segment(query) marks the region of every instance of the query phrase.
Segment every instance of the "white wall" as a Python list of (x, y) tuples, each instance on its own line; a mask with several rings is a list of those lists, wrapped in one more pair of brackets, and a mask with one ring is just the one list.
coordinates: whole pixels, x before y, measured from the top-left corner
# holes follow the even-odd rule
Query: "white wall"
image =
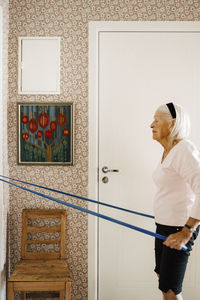
[[(3, 41), (2, 36), (2, 9), (0, 6), (0, 118), (1, 120), (2, 112), (2, 39)], [(3, 241), (3, 210), (2, 191), (2, 184), (0, 184), (0, 241)], [(3, 244), (4, 243), (0, 242), (0, 294), (2, 290), (2, 267), (3, 269), (2, 262), (2, 256), (3, 248), (2, 250)], [(2, 127), (0, 122), (0, 174), (2, 170), (2, 142), (1, 144), (2, 136)]]
[[(8, 66), (7, 67), (8, 46), (8, 1), (0, 1), (0, 174), (8, 174), (7, 169), (7, 132), (7, 106), (8, 84), (7, 72)], [(6, 300), (6, 243), (7, 237), (6, 230), (7, 224), (8, 196), (8, 187), (6, 187), (0, 182), (0, 300)]]

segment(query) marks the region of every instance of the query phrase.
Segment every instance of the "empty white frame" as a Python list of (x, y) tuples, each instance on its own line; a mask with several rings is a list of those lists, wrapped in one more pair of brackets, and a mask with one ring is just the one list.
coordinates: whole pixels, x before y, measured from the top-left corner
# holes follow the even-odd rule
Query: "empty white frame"
[(60, 37), (19, 37), (19, 60), (18, 73), (18, 88), (19, 94), (60, 94)]

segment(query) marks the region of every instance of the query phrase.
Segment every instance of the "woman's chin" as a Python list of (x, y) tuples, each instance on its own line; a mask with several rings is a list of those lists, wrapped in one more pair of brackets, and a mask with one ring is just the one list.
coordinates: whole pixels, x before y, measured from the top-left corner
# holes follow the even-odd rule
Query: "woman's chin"
[(159, 140), (158, 136), (154, 135), (152, 137), (153, 140), (158, 141), (159, 141)]
[(155, 134), (153, 134), (152, 137), (153, 140), (156, 140), (157, 138)]

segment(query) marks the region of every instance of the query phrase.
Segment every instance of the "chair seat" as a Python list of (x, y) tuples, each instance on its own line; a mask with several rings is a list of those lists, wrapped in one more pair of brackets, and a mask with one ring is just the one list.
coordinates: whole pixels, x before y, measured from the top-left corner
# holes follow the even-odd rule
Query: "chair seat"
[(22, 281), (29, 282), (57, 282), (55, 281), (64, 282), (70, 282), (70, 277), (69, 272), (66, 261), (61, 259), (56, 259), (58, 260), (21, 260), (8, 280), (10, 282), (20, 282), (18, 281), (24, 282)]

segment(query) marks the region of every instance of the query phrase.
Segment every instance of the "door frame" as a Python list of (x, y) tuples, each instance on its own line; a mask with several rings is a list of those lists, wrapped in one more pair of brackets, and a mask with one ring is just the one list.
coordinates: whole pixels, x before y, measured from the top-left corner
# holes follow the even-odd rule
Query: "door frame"
[[(89, 65), (88, 69), (89, 73), (89, 93), (88, 102), (89, 124), (89, 153), (88, 160), (89, 164), (88, 171), (88, 197), (92, 199), (99, 200), (98, 174), (99, 156), (98, 150), (99, 146), (98, 144), (99, 132), (99, 111), (98, 113), (99, 104), (99, 52), (100, 34), (104, 32), (173, 32), (196, 32), (200, 31), (200, 22), (196, 21), (193, 22), (189, 21), (176, 22), (172, 21), (165, 21), (161, 22), (155, 21), (151, 22), (141, 21), (95, 21), (89, 23)], [(98, 218), (94, 218), (94, 216), (88, 215), (88, 300), (98, 300), (98, 250), (99, 246), (98, 237), (98, 226), (99, 228)], [(88, 205), (89, 209), (98, 212), (98, 205), (89, 203)]]

